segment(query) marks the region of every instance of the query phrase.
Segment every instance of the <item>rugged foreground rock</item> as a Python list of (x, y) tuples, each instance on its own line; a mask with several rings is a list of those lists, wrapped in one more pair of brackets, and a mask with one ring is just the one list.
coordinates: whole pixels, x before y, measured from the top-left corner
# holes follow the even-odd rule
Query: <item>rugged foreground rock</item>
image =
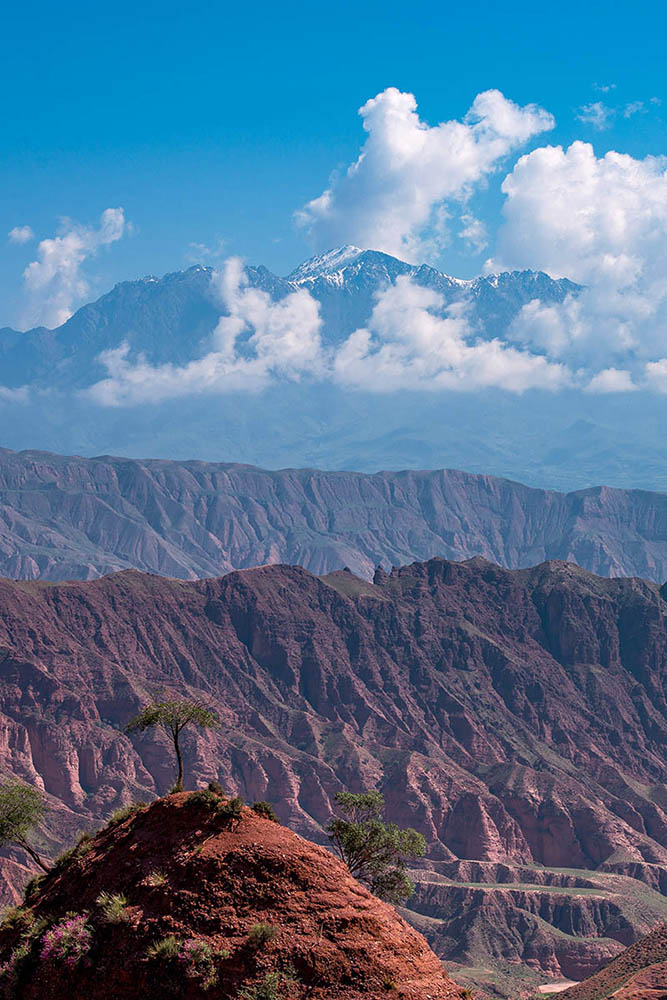
[(318, 574), (346, 567), (370, 580), (380, 562), (387, 567), (437, 555), (457, 560), (479, 555), (511, 568), (530, 566), (545, 559), (567, 559), (604, 576), (636, 575), (662, 582), (667, 578), (667, 494), (599, 488), (567, 494), (530, 488), (502, 479), (453, 471), (359, 473), (304, 470), (269, 471), (241, 465), (100, 458), (66, 458), (41, 452), (14, 453), (0, 449), (0, 576), (30, 579), (87, 579), (129, 567), (186, 579), (218, 576), (233, 569), (268, 563), (297, 563)]
[[(667, 665), (667, 605), (658, 586), (639, 580), (604, 580), (564, 563), (547, 563), (530, 570), (508, 571), (479, 559), (460, 565), (436, 559), (377, 576), (373, 584), (341, 571), (319, 580), (300, 568), (276, 566), (238, 572), (217, 580), (186, 582), (128, 572), (86, 583), (0, 582), (0, 731), (3, 768), (46, 789), (53, 810), (43, 849), (50, 853), (126, 801), (163, 794), (174, 781), (168, 744), (151, 734), (130, 741), (121, 728), (153, 691), (166, 687), (210, 700), (220, 708), (221, 728), (185, 739), (187, 781), (202, 784), (214, 778), (247, 800), (267, 799), (292, 828), (321, 843), (336, 790), (378, 786), (386, 796), (389, 818), (419, 828), (430, 846), (410, 908), (439, 954), (458, 963), (468, 980), (511, 993), (509, 981), (519, 975), (531, 986), (548, 978), (586, 976), (667, 917), (667, 793), (665, 672)], [(7, 896), (17, 883), (15, 863), (8, 871)]]
[(596, 974), (561, 994), (569, 1000), (606, 1000), (612, 996), (619, 1000), (663, 1000), (667, 995), (667, 924), (663, 924), (623, 952)]
[[(272, 976), (279, 976), (275, 998), (386, 998), (389, 994), (411, 1000), (458, 1000), (461, 994), (426, 943), (391, 907), (370, 895), (330, 853), (245, 807), (237, 825), (182, 794), (163, 799), (82, 844), (75, 856), (42, 881), (32, 904), (0, 929), (0, 951), (5, 964), (0, 969), (0, 996), (39, 1000), (62, 1000), (73, 997), (101, 1000), (177, 997), (237, 998), (243, 989), (258, 998), (269, 994), (256, 991)], [(84, 952), (76, 963), (62, 952), (62, 922), (78, 919)], [(176, 937), (175, 954), (149, 958), (148, 948), (168, 936)], [(120, 894), (127, 903), (114, 912), (99, 905), (100, 894)], [(29, 936), (30, 952), (17, 960), (17, 949)], [(262, 941), (253, 926), (270, 924)]]

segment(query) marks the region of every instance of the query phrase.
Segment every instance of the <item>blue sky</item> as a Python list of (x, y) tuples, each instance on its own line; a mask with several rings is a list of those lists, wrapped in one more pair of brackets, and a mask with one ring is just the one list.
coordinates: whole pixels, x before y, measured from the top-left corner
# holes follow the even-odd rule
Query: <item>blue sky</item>
[[(149, 4), (11, 6), (3, 25), (0, 233), (29, 225), (36, 240), (0, 241), (1, 323), (19, 323), (27, 305), (22, 273), (36, 255), (37, 241), (64, 232), (63, 217), (92, 228), (106, 208), (122, 206), (132, 231), (100, 248), (83, 264), (87, 298), (105, 290), (117, 280), (178, 269), (207, 253), (191, 244), (223, 249), (284, 273), (311, 253), (307, 233), (294, 226), (294, 212), (324, 191), (331, 172), (355, 161), (365, 137), (357, 109), (389, 86), (415, 95), (421, 120), (431, 125), (464, 116), (477, 94), (494, 87), (519, 105), (535, 103), (555, 116), (556, 128), (516, 148), (474, 191), (470, 204), (489, 232), (489, 246), (477, 253), (456, 240), (427, 250), (430, 260), (456, 275), (474, 275), (493, 252), (502, 199), (500, 184), (522, 152), (546, 143), (592, 142), (598, 158), (612, 148), (639, 158), (667, 153), (667, 97), (664, 72), (665, 11), (659, 3), (566, 3), (554, 7), (516, 2), (467, 5), (378, 3), (213, 5)], [(582, 107), (599, 102), (617, 111), (603, 129), (580, 119)], [(623, 110), (641, 101), (643, 108), (626, 118)]]

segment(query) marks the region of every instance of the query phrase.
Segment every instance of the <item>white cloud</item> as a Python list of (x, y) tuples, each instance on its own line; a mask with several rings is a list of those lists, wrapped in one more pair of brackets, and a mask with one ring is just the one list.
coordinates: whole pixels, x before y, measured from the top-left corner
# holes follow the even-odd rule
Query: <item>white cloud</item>
[(646, 379), (649, 387), (662, 394), (667, 394), (667, 358), (662, 358), (654, 362), (648, 362), (645, 367)]
[(611, 108), (599, 101), (582, 106), (579, 110), (576, 117), (580, 121), (585, 124), (589, 124), (598, 130), (602, 130), (609, 128), (615, 115), (615, 110)]
[(82, 270), (82, 265), (102, 247), (116, 242), (123, 236), (126, 226), (123, 208), (108, 208), (101, 214), (99, 228), (93, 228), (67, 222), (62, 235), (42, 240), (38, 245), (37, 259), (29, 264), (24, 271), (24, 279), (29, 298), (29, 305), (24, 318), (27, 325), (44, 325), (51, 328), (58, 326), (69, 318), (75, 305), (86, 297), (89, 290), (88, 281)]
[(462, 227), (458, 235), (470, 249), (476, 253), (480, 253), (487, 248), (489, 241), (488, 233), (486, 227), (482, 221), (469, 213), (463, 213), (460, 220)]
[(24, 244), (34, 239), (34, 233), (32, 229), (29, 225), (15, 226), (9, 233), (8, 236), (10, 242), (18, 244)]
[(415, 96), (389, 87), (359, 109), (368, 136), (357, 160), (320, 195), (297, 213), (297, 220), (307, 228), (318, 250), (349, 243), (366, 248), (383, 250), (411, 260), (426, 252), (428, 245), (443, 245), (445, 238), (443, 222), (447, 215), (446, 202), (465, 202), (475, 187), (497, 168), (503, 158), (536, 135), (555, 126), (551, 114), (534, 105), (519, 107), (495, 89), (478, 94), (463, 121), (453, 120), (430, 127), (419, 118)]
[(607, 368), (596, 374), (591, 380), (586, 388), (588, 392), (595, 393), (614, 393), (636, 391), (638, 387), (633, 380), (632, 375), (629, 371), (615, 368)]
[(199, 242), (190, 242), (185, 256), (187, 261), (192, 264), (209, 264), (222, 261), (226, 254), (226, 240), (220, 237), (213, 241), (212, 246)]
[(649, 358), (663, 348), (667, 314), (667, 160), (650, 156), (642, 160), (612, 151), (597, 159), (591, 145), (576, 141), (565, 151), (562, 147), (542, 147), (521, 158), (502, 186), (506, 199), (496, 261), (489, 262), (491, 267), (533, 267), (557, 276), (567, 276), (587, 287), (578, 297), (568, 297), (562, 305), (544, 306), (536, 301), (524, 307), (515, 325), (514, 335), (521, 344), (533, 345), (553, 356), (626, 369), (629, 361)]
[(637, 101), (629, 102), (625, 107), (623, 111), (623, 116), (626, 118), (630, 118), (634, 115), (640, 113), (646, 113), (644, 101)]
[(276, 376), (298, 379), (306, 372), (318, 374), (322, 367), (319, 305), (306, 289), (300, 289), (275, 302), (267, 293), (249, 286), (241, 262), (235, 258), (229, 258), (221, 272), (214, 277), (214, 285), (227, 312), (219, 321), (212, 339), (212, 349), (202, 357), (181, 366), (170, 364), (153, 365), (143, 355), (132, 361), (128, 343), (102, 354), (99, 359), (107, 370), (107, 377), (87, 390), (86, 394), (102, 405), (112, 406), (161, 401), (195, 394), (260, 389)]
[(24, 403), (28, 401), (29, 395), (29, 391), (27, 386), (24, 386), (16, 388), (11, 388), (0, 385), (0, 403)]
[(593, 89), (599, 92), (603, 93), (607, 93), (617, 88), (615, 83), (607, 84), (601, 84), (595, 83), (593, 85)]
[(443, 313), (444, 301), (438, 293), (413, 283), (408, 276), (402, 276), (379, 296), (367, 327), (354, 332), (342, 346), (335, 357), (333, 373), (336, 380), (346, 385), (366, 390), (385, 392), (399, 389), (466, 390), (494, 387), (520, 393), (531, 388), (560, 390), (571, 382), (571, 374), (565, 366), (508, 345), (498, 340), (486, 341), (476, 339), (466, 317), (465, 306), (459, 304)]
[(107, 377), (85, 391), (87, 396), (105, 407), (157, 402), (192, 395), (262, 389), (277, 377), (298, 380), (306, 375), (370, 391), (388, 391), (407, 388), (434, 390), (468, 390), (494, 386), (518, 393), (533, 387), (556, 391), (572, 382), (567, 366), (496, 340), (490, 342), (478, 339), (469, 324), (463, 303), (445, 310), (440, 294), (415, 284), (405, 275), (379, 294), (367, 328), (357, 330), (336, 350), (324, 351), (320, 338), (321, 321), (318, 303), (306, 289), (300, 289), (275, 302), (266, 292), (250, 287), (240, 261), (232, 257), (214, 280), (225, 311), (214, 332), (210, 351), (184, 365), (154, 364), (144, 357), (132, 358), (128, 343), (106, 352), (99, 359), (107, 369)]

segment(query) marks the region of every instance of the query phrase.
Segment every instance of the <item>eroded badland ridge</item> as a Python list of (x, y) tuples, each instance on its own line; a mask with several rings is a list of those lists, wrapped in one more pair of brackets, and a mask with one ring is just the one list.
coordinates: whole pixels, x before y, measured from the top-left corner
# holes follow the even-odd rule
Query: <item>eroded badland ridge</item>
[[(231, 792), (272, 802), (291, 828), (323, 843), (334, 794), (341, 788), (379, 787), (385, 794), (390, 818), (419, 828), (430, 846), (410, 906), (411, 918), (465, 979), (509, 992), (505, 975), (527, 976), (528, 984), (552, 977), (582, 978), (665, 918), (667, 873), (666, 736), (667, 603), (659, 586), (637, 579), (601, 579), (570, 564), (555, 562), (511, 572), (478, 558), (461, 564), (436, 559), (377, 574), (373, 584), (342, 571), (320, 579), (299, 568), (277, 565), (232, 573), (221, 579), (187, 582), (128, 572), (85, 583), (0, 582), (0, 623), (2, 754), (7, 770), (46, 789), (52, 808), (47, 852), (103, 819), (117, 804), (166, 792), (172, 780), (168, 756), (153, 736), (127, 738), (121, 728), (153, 691), (166, 687), (216, 703), (223, 726), (186, 742), (186, 768), (193, 786), (215, 777)], [(17, 858), (6, 864), (7, 893), (21, 878)]]

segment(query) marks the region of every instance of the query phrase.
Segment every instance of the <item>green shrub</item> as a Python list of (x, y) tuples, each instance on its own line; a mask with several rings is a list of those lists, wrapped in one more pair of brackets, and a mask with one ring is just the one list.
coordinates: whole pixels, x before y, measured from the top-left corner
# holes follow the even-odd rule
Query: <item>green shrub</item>
[(218, 974), (214, 962), (219, 958), (227, 958), (229, 954), (227, 951), (216, 951), (209, 942), (200, 938), (191, 938), (182, 942), (179, 952), (178, 959), (186, 968), (186, 975), (191, 978), (195, 978), (201, 981), (202, 989), (207, 990), (217, 982)]
[(17, 995), (15, 992), (22, 969), (32, 950), (32, 943), (28, 941), (24, 941), (13, 949), (8, 960), (0, 965), (0, 982), (7, 982), (11, 990), (10, 995)]
[(221, 804), (218, 813), (223, 819), (226, 825), (233, 827), (237, 826), (242, 816), (243, 801), (238, 795)]
[(208, 785), (208, 790), (220, 796), (224, 795), (224, 790), (221, 784), (216, 780), (212, 780)]
[(16, 928), (19, 929), (25, 929), (29, 927), (35, 919), (32, 911), (28, 910), (21, 906), (8, 906), (3, 912), (0, 921), (0, 929), (3, 930)]
[(209, 789), (204, 789), (191, 793), (185, 802), (188, 807), (203, 809), (216, 814), (220, 810), (221, 803), (220, 796)]
[(288, 995), (290, 986), (298, 981), (293, 969), (267, 973), (261, 981), (239, 991), (239, 1000), (284, 1000)]
[(161, 871), (156, 869), (149, 872), (144, 881), (146, 885), (152, 888), (158, 888), (164, 886), (167, 882), (167, 876)]
[(138, 801), (127, 805), (120, 807), (113, 812), (109, 818), (107, 825), (111, 827), (118, 825), (139, 812), (147, 806), (147, 803), (143, 801)]
[(178, 958), (182, 943), (180, 939), (173, 935), (168, 935), (148, 946), (146, 953), (147, 959), (162, 961), (170, 961)]
[(279, 823), (279, 820), (272, 806), (268, 802), (261, 800), (263, 801), (258, 801), (253, 804), (252, 808), (255, 813), (265, 818), (274, 822)]
[(92, 845), (92, 836), (86, 832), (79, 835), (76, 844), (63, 851), (55, 860), (53, 866), (57, 871), (62, 869), (72, 862), (80, 859), (86, 855), (91, 849)]
[(226, 800), (208, 788), (191, 793), (186, 800), (187, 806), (208, 811), (213, 816), (221, 818), (226, 826), (236, 826), (240, 820), (242, 815), (243, 800), (239, 796)]
[(129, 915), (126, 908), (128, 904), (128, 900), (126, 896), (122, 894), (113, 894), (103, 891), (97, 897), (96, 902), (99, 907), (106, 922), (115, 924), (120, 923), (129, 919)]
[(254, 924), (250, 929), (249, 934), (249, 939), (252, 944), (258, 947), (263, 945), (273, 940), (278, 935), (278, 928), (271, 924), (264, 922)]
[(25, 888), (24, 893), (24, 899), (26, 903), (32, 902), (38, 894), (41, 886), (47, 874), (36, 874), (30, 879)]

